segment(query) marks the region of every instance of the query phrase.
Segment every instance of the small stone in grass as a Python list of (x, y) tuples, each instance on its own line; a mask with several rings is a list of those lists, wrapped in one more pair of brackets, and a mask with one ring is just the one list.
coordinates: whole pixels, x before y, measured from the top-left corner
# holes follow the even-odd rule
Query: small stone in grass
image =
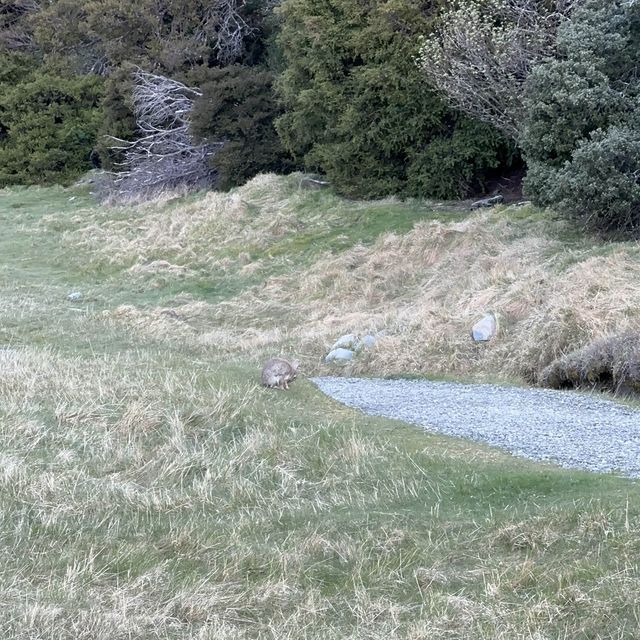
[(475, 342), (485, 342), (490, 340), (497, 334), (497, 324), (496, 319), (493, 314), (487, 314), (472, 327), (471, 334), (472, 337)]
[(353, 351), (343, 348), (338, 348), (332, 350), (325, 358), (325, 363), (336, 362), (347, 362), (353, 360), (355, 355)]

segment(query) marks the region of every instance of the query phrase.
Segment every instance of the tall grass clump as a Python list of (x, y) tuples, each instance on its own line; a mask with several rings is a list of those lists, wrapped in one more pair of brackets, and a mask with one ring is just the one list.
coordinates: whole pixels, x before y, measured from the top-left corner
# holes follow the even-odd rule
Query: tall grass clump
[(615, 335), (600, 339), (576, 351), (566, 354), (552, 363), (541, 372), (540, 383), (553, 388), (592, 388), (622, 394), (637, 394), (640, 390), (640, 335), (636, 332), (630, 332), (620, 335)]

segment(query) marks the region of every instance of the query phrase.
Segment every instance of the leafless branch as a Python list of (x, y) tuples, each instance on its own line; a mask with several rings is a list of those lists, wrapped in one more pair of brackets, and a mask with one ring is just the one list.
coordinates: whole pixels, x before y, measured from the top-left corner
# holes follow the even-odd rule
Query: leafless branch
[(245, 4), (245, 0), (215, 0), (211, 8), (212, 18), (215, 16), (216, 27), (214, 40), (217, 59), (223, 65), (229, 64), (238, 58), (243, 50), (245, 37), (251, 33), (252, 29), (243, 18), (240, 11)]
[(29, 15), (38, 12), (41, 8), (40, 3), (35, 0), (20, 0), (0, 1), (0, 48), (9, 51), (30, 51), (36, 48), (35, 41), (29, 29), (25, 23), (24, 18)]
[(112, 149), (123, 152), (122, 171), (111, 174), (109, 197), (116, 200), (130, 199), (134, 197), (144, 198), (163, 190), (184, 189), (196, 189), (210, 187), (215, 183), (215, 172), (210, 165), (210, 158), (222, 147), (222, 143), (196, 143), (189, 131), (189, 119), (195, 98), (201, 95), (200, 91), (163, 76), (138, 70), (134, 74), (135, 86), (133, 94), (134, 111), (140, 136), (132, 141), (111, 137)]
[(0, 16), (6, 17), (7, 16), (12, 16), (16, 18), (26, 14), (37, 12), (41, 9), (40, 3), (36, 0), (11, 0), (7, 1), (5, 0), (0, 6)]
[(463, 112), (495, 126), (512, 139), (517, 139), (523, 116), (523, 87), (532, 67), (543, 59), (554, 55), (558, 27), (585, 0), (556, 0), (551, 8), (542, 0), (467, 0), (463, 6), (445, 13), (439, 26), (433, 34), (423, 40), (418, 62), (430, 82), (443, 93), (452, 104)]
[[(255, 30), (243, 19), (242, 11), (247, 0), (210, 0), (201, 11), (199, 23), (186, 25), (178, 20), (172, 28), (171, 36), (178, 42), (187, 43), (186, 49), (195, 52), (202, 48), (211, 46), (215, 52), (217, 60), (223, 65), (230, 64), (239, 58), (244, 50), (245, 38)], [(160, 2), (160, 6), (157, 10), (160, 15), (164, 12), (164, 3)]]
[(33, 51), (36, 47), (35, 41), (32, 35), (23, 30), (2, 29), (0, 32), (0, 50), (13, 51)]

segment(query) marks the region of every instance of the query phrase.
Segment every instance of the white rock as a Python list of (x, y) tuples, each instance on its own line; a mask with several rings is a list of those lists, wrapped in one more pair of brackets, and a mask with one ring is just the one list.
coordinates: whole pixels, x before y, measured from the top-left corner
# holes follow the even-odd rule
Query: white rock
[(364, 336), (361, 341), (363, 347), (369, 349), (373, 348), (377, 342), (377, 340), (375, 336), (369, 334), (369, 335)]
[(336, 362), (345, 362), (353, 360), (355, 354), (352, 350), (343, 348), (338, 348), (332, 350), (325, 358), (325, 363)]
[(84, 295), (80, 292), (72, 292), (67, 295), (67, 300), (71, 301), (72, 302), (78, 302), (82, 300)]
[(487, 314), (473, 326), (471, 332), (473, 340), (477, 342), (483, 342), (491, 340), (497, 334), (497, 322), (495, 316), (492, 314)]

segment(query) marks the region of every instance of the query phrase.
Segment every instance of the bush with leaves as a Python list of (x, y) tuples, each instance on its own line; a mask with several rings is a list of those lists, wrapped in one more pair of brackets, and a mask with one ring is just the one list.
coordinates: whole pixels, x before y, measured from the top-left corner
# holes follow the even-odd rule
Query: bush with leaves
[(217, 183), (220, 190), (243, 184), (252, 177), (261, 172), (284, 172), (291, 169), (291, 159), (283, 148), (274, 127), (274, 119), (280, 112), (273, 90), (273, 75), (268, 71), (240, 65), (232, 65), (219, 69), (203, 69), (191, 75), (201, 88), (202, 96), (196, 100), (191, 119), (193, 132), (200, 138), (217, 142), (223, 141), (224, 145), (211, 160), (218, 174)]
[(533, 162), (527, 177), (527, 185), (533, 185), (544, 197), (544, 203), (553, 204), (555, 209), (588, 229), (614, 235), (640, 236), (640, 128), (611, 126), (606, 131), (598, 130), (579, 142), (571, 157), (562, 167), (556, 168)]
[(433, 31), (422, 36), (418, 63), (429, 81), (438, 88), (450, 103), (472, 117), (495, 126), (511, 139), (518, 140), (523, 114), (523, 86), (533, 67), (542, 60), (554, 56), (557, 29), (584, 0), (466, 0), (462, 2), (450, 2), (438, 16)]
[(640, 231), (640, 120), (636, 114), (640, 88), (638, 73), (640, 58), (640, 4), (617, 0), (607, 3), (592, 0), (576, 12), (572, 21), (560, 27), (557, 45), (558, 57), (534, 68), (526, 85), (525, 96), (526, 116), (520, 140), (529, 168), (524, 188), (541, 205), (552, 205), (561, 213), (593, 231), (637, 235)]
[(75, 64), (78, 71), (107, 74), (124, 63), (131, 63), (174, 77), (196, 66), (225, 65), (242, 57), (257, 30), (252, 22), (260, 20), (260, 11), (265, 2), (254, 2), (250, 8), (244, 0), (140, 0), (133, 2), (126, 0), (52, 0), (43, 4), (31, 19), (38, 44), (43, 52), (64, 55)]
[(507, 159), (508, 146), (500, 134), (490, 126), (473, 122), (446, 107), (427, 83), (414, 61), (418, 51), (418, 34), (428, 32), (439, 3), (416, 0), (376, 0), (366, 3), (343, 0), (321, 3), (314, 0), (284, 0), (280, 10), (282, 25), (278, 43), (284, 62), (284, 69), (278, 80), (278, 88), (285, 110), (276, 125), (285, 147), (310, 170), (324, 173), (339, 192), (355, 197), (375, 197), (387, 195), (460, 197), (481, 186), (488, 173)]
[(104, 94), (101, 107), (103, 112), (95, 146), (101, 166), (105, 169), (111, 171), (117, 171), (125, 160), (123, 152), (114, 148), (113, 139), (133, 140), (137, 137), (136, 122), (133, 103), (133, 92), (135, 67), (126, 63), (122, 68), (115, 70), (106, 80), (104, 86)]
[[(13, 59), (15, 73), (24, 68), (14, 57), (5, 55), (0, 57), (0, 67), (3, 71), (0, 75), (0, 186), (18, 183), (27, 184), (61, 182), (70, 181), (92, 167), (90, 158), (101, 118), (100, 103), (102, 96), (102, 82), (98, 78), (67, 75), (62, 70), (42, 67), (13, 79), (7, 72), (9, 61)], [(3, 58), (7, 63), (7, 67), (2, 64)]]

